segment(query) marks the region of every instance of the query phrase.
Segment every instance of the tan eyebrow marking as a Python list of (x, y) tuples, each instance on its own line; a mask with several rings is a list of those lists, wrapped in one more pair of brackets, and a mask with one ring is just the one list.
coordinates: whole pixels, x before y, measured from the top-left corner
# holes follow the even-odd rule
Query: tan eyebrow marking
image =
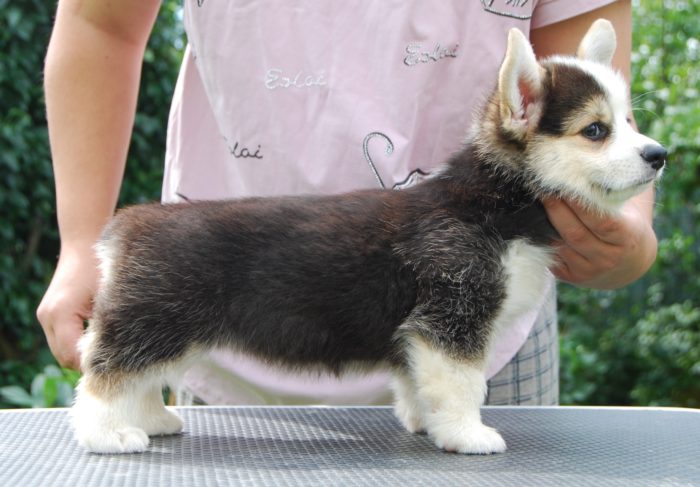
[(603, 96), (596, 96), (587, 102), (582, 109), (576, 111), (569, 117), (564, 122), (566, 128), (565, 131), (566, 134), (575, 134), (579, 132), (589, 125), (594, 122), (601, 122), (609, 127), (613, 124), (613, 111)]

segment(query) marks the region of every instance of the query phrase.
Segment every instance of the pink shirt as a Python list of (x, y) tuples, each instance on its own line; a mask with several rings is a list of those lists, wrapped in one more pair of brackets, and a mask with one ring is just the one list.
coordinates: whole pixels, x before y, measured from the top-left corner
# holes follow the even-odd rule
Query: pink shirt
[[(612, 0), (443, 0), (347, 0), (339, 3), (313, 0), (185, 0), (184, 20), (189, 42), (176, 88), (169, 123), (163, 201), (312, 193), (338, 193), (366, 187), (401, 187), (414, 183), (460, 149), (474, 112), (494, 87), (509, 28), (516, 27), (526, 32), (608, 4)], [(284, 396), (324, 402), (367, 403), (385, 393), (388, 379), (384, 371), (338, 379), (316, 374), (300, 375), (272, 369), (252, 359), (218, 351), (186, 375), (186, 386), (208, 402), (257, 402), (229, 389), (257, 390), (252, 396)], [(496, 344), (490, 354), (489, 376), (495, 374), (523, 345), (537, 314), (523, 316)]]

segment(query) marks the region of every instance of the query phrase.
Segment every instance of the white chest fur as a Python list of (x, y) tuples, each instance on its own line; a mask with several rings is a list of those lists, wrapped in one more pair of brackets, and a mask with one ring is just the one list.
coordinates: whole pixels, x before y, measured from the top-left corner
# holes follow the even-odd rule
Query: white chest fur
[(547, 290), (551, 274), (547, 268), (554, 262), (554, 253), (552, 249), (534, 245), (522, 239), (511, 242), (502, 257), (502, 263), (506, 277), (506, 297), (497, 315), (495, 323), (495, 331), (497, 335), (542, 302), (543, 293)]

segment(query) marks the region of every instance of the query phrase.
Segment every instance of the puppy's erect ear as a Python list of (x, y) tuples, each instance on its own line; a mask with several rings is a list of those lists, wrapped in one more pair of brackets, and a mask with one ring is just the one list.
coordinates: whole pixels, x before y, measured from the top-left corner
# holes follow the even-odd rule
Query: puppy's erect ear
[(577, 52), (577, 56), (581, 59), (588, 60), (606, 65), (611, 65), (612, 60), (616, 47), (616, 35), (613, 26), (608, 20), (602, 19), (597, 19), (591, 26), (579, 45)]
[(541, 99), (543, 91), (542, 87), (543, 69), (538, 63), (530, 43), (520, 30), (514, 28), (509, 31), (507, 51), (499, 73), (498, 85), (501, 121), (504, 129), (519, 139), (524, 138), (528, 131), (528, 127), (535, 127), (541, 114), (542, 103)]

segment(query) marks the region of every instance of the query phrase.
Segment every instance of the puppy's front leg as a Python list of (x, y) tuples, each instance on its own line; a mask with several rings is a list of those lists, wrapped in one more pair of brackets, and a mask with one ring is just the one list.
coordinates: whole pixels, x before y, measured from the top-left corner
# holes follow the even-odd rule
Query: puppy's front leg
[(394, 411), (396, 416), (407, 430), (411, 433), (425, 433), (423, 404), (418, 399), (418, 394), (415, 386), (415, 382), (408, 372), (404, 370), (395, 371), (391, 386), (394, 394)]
[(407, 339), (407, 355), (412, 379), (415, 381), (415, 389), (424, 414), (423, 425), (438, 447), (449, 451), (470, 454), (491, 454), (505, 451), (506, 445), (503, 439), (495, 429), (485, 426), (481, 421), (480, 408), (484, 401), (486, 393), (485, 363), (480, 360), (454, 358), (417, 335)]

